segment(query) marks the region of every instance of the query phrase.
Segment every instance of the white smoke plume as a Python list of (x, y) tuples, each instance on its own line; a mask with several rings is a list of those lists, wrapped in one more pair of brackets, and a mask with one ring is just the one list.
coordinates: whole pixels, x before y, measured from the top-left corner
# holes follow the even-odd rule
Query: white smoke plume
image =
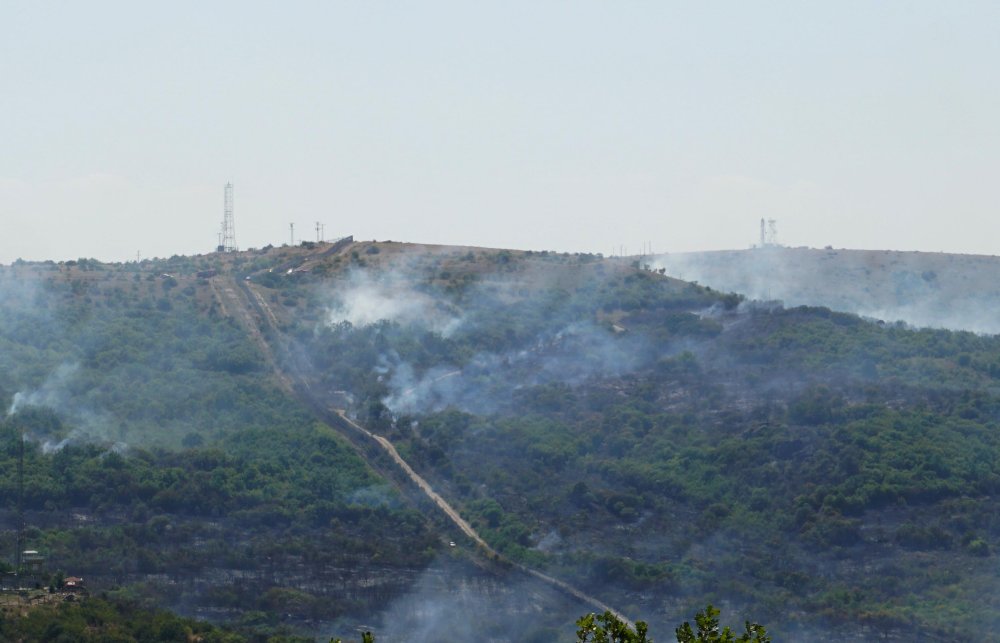
[(553, 334), (536, 338), (531, 346), (504, 353), (481, 352), (461, 368), (449, 365), (438, 365), (419, 374), (409, 363), (400, 362), (392, 364), (388, 383), (391, 393), (381, 402), (396, 415), (439, 411), (449, 407), (473, 413), (494, 413), (510, 404), (512, 394), (520, 388), (549, 383), (578, 385), (592, 378), (616, 376), (631, 372), (655, 359), (671, 353), (672, 347), (661, 347), (659, 351), (652, 351), (649, 343), (636, 336), (618, 337), (608, 330), (587, 322), (579, 322), (568, 326)]
[(334, 292), (334, 301), (327, 313), (327, 322), (332, 325), (347, 321), (356, 328), (386, 320), (404, 325), (419, 324), (446, 337), (452, 334), (462, 323), (461, 313), (458, 309), (413, 288), (411, 283), (392, 272), (379, 274), (363, 271), (354, 271)]
[(991, 334), (1000, 333), (1000, 318), (994, 313), (1000, 304), (1000, 257), (910, 252), (845, 250), (774, 247), (749, 250), (669, 254), (651, 259), (651, 266), (677, 278), (696, 281), (717, 290), (739, 293), (756, 300), (780, 300), (787, 306), (821, 306), (888, 322), (903, 321), (912, 326), (941, 328)]
[(442, 556), (433, 562), (416, 580), (408, 593), (391, 601), (371, 625), (378, 643), (429, 643), (441, 641), (476, 641), (502, 643), (549, 640), (562, 640), (564, 634), (573, 632), (573, 619), (588, 611), (588, 606), (537, 580), (514, 573), (495, 575), (487, 573), (455, 556)]
[(8, 417), (12, 416), (25, 406), (36, 406), (53, 408), (57, 410), (66, 406), (67, 396), (66, 388), (69, 382), (80, 368), (78, 363), (64, 363), (57, 367), (46, 379), (40, 387), (29, 391), (18, 391), (13, 397), (12, 403), (7, 412)]
[[(80, 369), (79, 363), (63, 363), (56, 368), (38, 388), (16, 392), (7, 413), (8, 418), (29, 407), (41, 407), (50, 409), (72, 422), (73, 427), (68, 435), (58, 437), (39, 435), (27, 435), (28, 439), (39, 442), (43, 453), (49, 454), (60, 450), (69, 444), (101, 439), (110, 423), (107, 417), (94, 412), (74, 398), (70, 389)], [(111, 450), (118, 453), (124, 453), (128, 447), (124, 442), (117, 442), (112, 445)]]

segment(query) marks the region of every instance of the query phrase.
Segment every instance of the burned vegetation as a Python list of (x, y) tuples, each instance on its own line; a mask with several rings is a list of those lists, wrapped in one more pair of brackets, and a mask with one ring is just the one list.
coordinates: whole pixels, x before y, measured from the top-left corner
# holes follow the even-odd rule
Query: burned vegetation
[[(588, 255), (357, 242), (334, 248), (326, 244), (129, 264), (23, 264), (4, 269), (0, 285), (9, 304), (0, 314), (1, 391), (10, 411), (2, 428), (4, 547), (14, 551), (17, 436), (26, 435), (24, 502), (28, 540), (52, 566), (106, 589), (261, 632), (343, 633), (364, 622), (394, 641), (393, 626), (458, 599), (452, 583), (493, 598), (524, 581), (513, 566), (524, 565), (645, 620), (661, 632), (710, 601), (762, 620), (777, 638), (912, 636), (914, 632), (961, 640), (1000, 627), (990, 588), (999, 580), (989, 560), (1000, 545), (997, 512), (1000, 340), (992, 336), (883, 324), (827, 309), (754, 302), (672, 278), (637, 261)], [(582, 610), (577, 599), (535, 588), (553, 609), (528, 610), (514, 594), (494, 603), (491, 635), (517, 640), (565, 629)], [(492, 560), (454, 529), (374, 442), (352, 425), (382, 439), (467, 521), (503, 561)], [(491, 612), (489, 598), (440, 617), (455, 627)], [(503, 633), (516, 613), (523, 628)]]

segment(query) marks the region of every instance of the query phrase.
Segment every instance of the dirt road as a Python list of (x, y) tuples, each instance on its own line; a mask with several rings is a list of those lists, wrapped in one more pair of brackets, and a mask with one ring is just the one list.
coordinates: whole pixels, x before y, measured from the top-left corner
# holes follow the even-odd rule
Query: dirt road
[(456, 510), (452, 507), (435, 491), (428, 482), (413, 470), (410, 466), (400, 455), (392, 443), (387, 439), (369, 431), (347, 417), (342, 410), (336, 410), (337, 414), (348, 424), (377, 442), (389, 455), (392, 459), (407, 475), (449, 518), (459, 529), (475, 542), (487, 553), (493, 556), (500, 556), (460, 515)]
[[(261, 322), (256, 319), (256, 313), (254, 309), (260, 306), (248, 306), (246, 295), (240, 292), (240, 289), (234, 279), (218, 276), (210, 279), (210, 285), (224, 315), (234, 319), (243, 327), (257, 346), (280, 387), (287, 393), (294, 395), (295, 391), (294, 382), (279, 366), (270, 345), (261, 331)], [(277, 329), (276, 319), (261, 297), (247, 287), (247, 292), (253, 293), (268, 312), (271, 312), (271, 319), (264, 320), (269, 326), (274, 318), (273, 328)]]
[[(268, 326), (269, 333), (280, 346), (283, 342), (276, 316), (264, 298), (251, 285), (234, 283), (231, 279), (221, 279), (218, 285), (213, 278), (212, 285), (223, 311), (238, 320), (261, 350), (282, 389), (324, 414), (334, 413), (340, 423), (327, 422), (328, 426), (339, 432), (344, 425), (373, 441), (390, 457), (392, 461), (449, 519), (487, 555), (551, 585), (602, 612), (608, 611), (631, 625), (631, 621), (618, 611), (566, 582), (511, 560), (491, 547), (461, 515), (421, 476), (402, 458), (395, 447), (387, 438), (373, 433), (348, 417), (343, 410), (331, 409), (312, 397), (307, 383), (283, 370), (274, 356), (274, 352), (262, 329), (262, 325)], [(443, 375), (440, 379), (461, 375), (459, 370)]]

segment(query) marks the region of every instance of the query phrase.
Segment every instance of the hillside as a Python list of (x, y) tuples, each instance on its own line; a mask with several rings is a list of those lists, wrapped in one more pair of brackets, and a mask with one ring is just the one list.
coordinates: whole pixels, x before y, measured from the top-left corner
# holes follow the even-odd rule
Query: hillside
[(232, 269), (232, 257), (214, 256), (120, 265), (83, 260), (58, 264), (21, 264), (0, 270), (0, 292), (6, 305), (0, 311), (0, 389), (9, 412), (0, 423), (2, 551), (14, 551), (17, 432), (26, 432), (26, 474), (27, 546), (44, 553), (49, 568), (84, 576), (95, 590), (112, 590), (196, 615), (235, 620), (250, 618), (256, 631), (329, 622), (349, 611), (360, 613), (405, 590), (440, 545), (418, 513), (407, 506), (393, 484), (378, 474), (344, 441), (283, 390), (254, 341), (224, 307), (224, 286), (196, 273)]
[(768, 247), (746, 250), (682, 253), (658, 255), (643, 260), (669, 274), (725, 291), (737, 292), (754, 299), (779, 300), (789, 306), (806, 305), (823, 306), (890, 322), (901, 320), (918, 327), (930, 327), (1000, 334), (1000, 320), (995, 313), (1000, 303), (1000, 257), (992, 256), (914, 252)]
[[(778, 640), (867, 640), (880, 636), (969, 641), (1000, 630), (993, 559), (1000, 542), (995, 492), (1000, 481), (1000, 339), (963, 332), (919, 330), (829, 310), (756, 302), (646, 270), (629, 260), (583, 255), (356, 241), (132, 263), (21, 264), (0, 270), (5, 306), (0, 324), (0, 391), (13, 409), (4, 423), (4, 548), (12, 549), (16, 429), (28, 431), (29, 539), (54, 565), (164, 606), (254, 629), (345, 636), (364, 623), (383, 641), (432, 639), (445, 626), (459, 638), (487, 634), (496, 640), (560, 640), (576, 616), (600, 603), (666, 631), (708, 602), (767, 624)], [(454, 509), (484, 546), (440, 510)], [(949, 284), (962, 277), (940, 271), (937, 278)]]

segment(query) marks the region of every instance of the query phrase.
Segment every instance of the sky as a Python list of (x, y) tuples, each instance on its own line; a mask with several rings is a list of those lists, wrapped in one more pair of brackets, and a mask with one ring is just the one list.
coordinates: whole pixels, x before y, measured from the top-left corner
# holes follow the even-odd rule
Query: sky
[(376, 2), (68, 2), (4, 0), (0, 8), (0, 262), (88, 257), (109, 261), (210, 252), (219, 240), (225, 182), (234, 184), (236, 242), (242, 249), (289, 242), (292, 222), (296, 240), (316, 240), (315, 223), (323, 223), (325, 237), (591, 252), (671, 252), (748, 247), (757, 240), (760, 217), (777, 219), (778, 241), (791, 246), (867, 248), (997, 254), (1000, 249), (1000, 73), (1000, 2), (990, 1), (701, 2), (633, 1)]

